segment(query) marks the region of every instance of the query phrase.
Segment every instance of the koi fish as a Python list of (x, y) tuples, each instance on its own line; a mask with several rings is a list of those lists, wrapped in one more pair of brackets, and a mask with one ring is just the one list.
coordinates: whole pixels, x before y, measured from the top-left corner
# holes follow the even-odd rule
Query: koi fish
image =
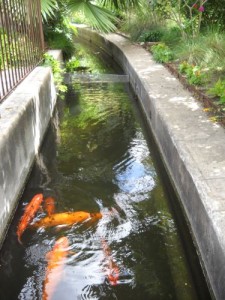
[(100, 213), (90, 213), (83, 211), (78, 211), (76, 212), (66, 212), (53, 214), (50, 216), (45, 217), (34, 223), (35, 224), (30, 225), (31, 228), (36, 228), (43, 227), (48, 228), (46, 227), (51, 227), (59, 225), (72, 225), (77, 223), (81, 223), (92, 218), (96, 220), (102, 218), (102, 214)]
[(115, 262), (114, 261), (112, 257), (111, 251), (107, 243), (104, 239), (101, 239), (102, 246), (105, 257), (108, 263), (107, 276), (110, 284), (114, 286), (118, 284), (119, 276), (120, 272), (119, 268)]
[(42, 300), (48, 300), (52, 299), (52, 295), (54, 294), (55, 289), (61, 278), (63, 269), (65, 262), (67, 256), (69, 252), (69, 241), (67, 237), (60, 237), (55, 243), (52, 250), (51, 251), (47, 253), (46, 257), (48, 261), (43, 288), (43, 291)]
[(47, 213), (49, 217), (50, 216), (55, 213), (55, 202), (54, 198), (50, 197), (47, 197), (44, 201), (44, 209)]
[(19, 243), (21, 243), (22, 245), (21, 238), (21, 237), (23, 233), (26, 229), (29, 223), (31, 222), (39, 208), (43, 200), (43, 194), (36, 194), (32, 199), (29, 204), (25, 207), (25, 210), (23, 215), (21, 218), (17, 228), (17, 234)]

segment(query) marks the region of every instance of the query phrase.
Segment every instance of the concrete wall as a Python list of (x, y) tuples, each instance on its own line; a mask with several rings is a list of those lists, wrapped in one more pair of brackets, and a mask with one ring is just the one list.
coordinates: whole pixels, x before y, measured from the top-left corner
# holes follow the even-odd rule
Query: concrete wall
[[(0, 106), (0, 246), (3, 241), (11, 218), (14, 212), (35, 158), (41, 144), (53, 112), (56, 101), (56, 92), (50, 67), (36, 67), (28, 76), (6, 99)], [(60, 51), (54, 51), (50, 53), (56, 58), (61, 59)]]
[(151, 54), (137, 45), (133, 44), (123, 37), (115, 34), (101, 35), (84, 28), (78, 28), (80, 37), (104, 49), (122, 66), (126, 74), (129, 74), (131, 84), (138, 97), (145, 116), (160, 150), (162, 158), (180, 198), (187, 218), (190, 224), (191, 231), (199, 252), (202, 265), (213, 293), (216, 299), (225, 299), (225, 180), (225, 130), (217, 124), (213, 124), (204, 112), (201, 104), (192, 97), (189, 92), (184, 89), (177, 79), (172, 76), (163, 66), (153, 61)]

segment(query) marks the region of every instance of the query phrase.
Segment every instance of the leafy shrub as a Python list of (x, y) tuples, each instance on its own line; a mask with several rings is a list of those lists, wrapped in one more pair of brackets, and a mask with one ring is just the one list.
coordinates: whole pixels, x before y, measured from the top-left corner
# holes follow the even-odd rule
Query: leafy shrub
[(189, 64), (185, 61), (181, 63), (180, 63), (178, 67), (179, 72), (182, 74), (186, 74), (187, 71), (190, 66), (190, 64)]
[(80, 62), (78, 58), (74, 57), (72, 57), (66, 64), (66, 70), (67, 72), (71, 72), (75, 71), (79, 66), (80, 68)]
[(156, 42), (160, 41), (160, 40), (163, 35), (162, 31), (158, 30), (152, 30), (145, 32), (141, 34), (138, 40), (138, 41), (143, 42)]
[(163, 34), (160, 40), (161, 40), (162, 43), (164, 43), (170, 47), (173, 47), (174, 45), (178, 45), (181, 40), (182, 37), (181, 32), (179, 28), (174, 26), (172, 27), (166, 26), (162, 32)]
[(51, 67), (53, 74), (54, 80), (56, 87), (59, 92), (63, 93), (67, 91), (67, 87), (63, 84), (62, 85), (63, 79), (63, 75), (64, 71), (60, 66), (60, 62), (57, 60), (51, 55), (47, 53), (45, 53), (43, 57), (43, 65)]
[(75, 48), (73, 40), (71, 35), (67, 34), (66, 34), (62, 31), (52, 31), (52, 32), (48, 34), (48, 41), (47, 41), (49, 49), (61, 49), (63, 54), (63, 58), (66, 59), (70, 58), (73, 54), (75, 52)]
[(225, 80), (221, 81), (223, 80), (219, 79), (212, 88), (208, 90), (208, 94), (219, 97), (220, 98), (219, 100), (220, 104), (225, 104)]
[(185, 74), (189, 83), (192, 84), (196, 85), (200, 85), (204, 83), (206, 75), (204, 74), (199, 66), (194, 65), (190, 64), (185, 61), (181, 63), (178, 68), (180, 73), (183, 74)]
[(172, 61), (174, 57), (174, 56), (172, 52), (169, 48), (168, 46), (163, 43), (159, 43), (158, 45), (154, 45), (151, 47), (151, 51), (153, 55), (153, 58), (158, 62), (163, 62), (161, 63)]

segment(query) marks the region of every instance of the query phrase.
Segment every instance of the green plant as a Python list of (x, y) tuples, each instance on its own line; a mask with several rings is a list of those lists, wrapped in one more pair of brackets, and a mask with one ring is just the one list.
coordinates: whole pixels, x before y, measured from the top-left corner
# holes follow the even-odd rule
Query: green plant
[(161, 63), (172, 61), (174, 57), (173, 53), (172, 52), (169, 48), (168, 46), (163, 43), (158, 43), (160, 44), (154, 45), (151, 47), (151, 51), (153, 55), (153, 58), (158, 62), (163, 62)]
[(181, 74), (186, 74), (187, 71), (190, 65), (191, 64), (189, 64), (185, 61), (183, 61), (183, 62), (179, 64), (178, 69)]
[(79, 66), (80, 68), (80, 63), (79, 59), (73, 56), (66, 64), (66, 70), (67, 72), (71, 72), (75, 71)]
[(191, 84), (198, 85), (202, 85), (205, 79), (205, 75), (198, 66), (194, 66), (194, 67), (187, 70), (187, 78), (189, 83)]
[(141, 34), (138, 40), (138, 41), (143, 42), (156, 42), (160, 41), (161, 37), (162, 39), (163, 33), (163, 32), (159, 30), (151, 30), (146, 32), (145, 32)]
[(225, 80), (223, 80), (219, 79), (215, 84), (213, 87), (208, 90), (208, 94), (219, 97), (219, 100), (220, 104), (225, 104)]
[(196, 85), (200, 85), (204, 83), (205, 79), (206, 76), (204, 72), (203, 73), (201, 69), (199, 66), (190, 64), (185, 61), (181, 63), (180, 63), (178, 67), (178, 69), (181, 74), (185, 74), (189, 83), (192, 84)]
[(193, 1), (185, 0), (176, 0), (178, 1), (170, 0), (165, 1), (159, 0), (153, 0), (155, 1), (150, 1), (149, 5), (156, 14), (160, 15), (167, 20), (174, 22), (179, 28), (183, 38), (185, 39), (191, 37), (193, 38), (199, 35), (202, 21), (203, 12), (205, 11), (205, 7), (204, 7), (208, 0), (197, 0)]
[(66, 59), (70, 58), (73, 54), (75, 50), (74, 41), (73, 43), (72, 32), (71, 34), (67, 33), (67, 34), (63, 31), (65, 30), (58, 29), (57, 30), (51, 31), (46, 35), (46, 39), (48, 46), (48, 48), (53, 49), (61, 49), (63, 54), (63, 58)]
[(59, 92), (64, 93), (67, 91), (67, 87), (63, 84), (63, 79), (64, 69), (61, 68), (60, 64), (61, 63), (57, 60), (51, 55), (47, 53), (46, 52), (43, 56), (43, 66), (47, 66), (51, 67), (54, 79), (55, 84), (58, 91)]

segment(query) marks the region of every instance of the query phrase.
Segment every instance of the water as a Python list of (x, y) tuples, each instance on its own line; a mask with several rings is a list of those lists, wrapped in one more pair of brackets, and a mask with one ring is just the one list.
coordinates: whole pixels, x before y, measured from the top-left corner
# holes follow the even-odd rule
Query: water
[[(67, 98), (63, 101), (59, 100), (55, 114), (22, 197), (21, 201), (0, 254), (0, 300), (29, 299), (42, 299), (46, 275), (47, 264), (51, 256), (47, 253), (52, 250), (57, 239), (61, 237), (68, 237), (69, 245), (64, 253), (60, 272), (54, 278), (48, 277), (50, 284), (55, 283), (51, 300), (92, 299), (182, 299), (210, 299), (209, 294), (200, 269), (187, 232), (181, 231), (178, 227), (170, 201), (176, 202), (173, 190), (163, 183), (165, 177), (154, 158), (155, 154), (154, 145), (142, 123), (134, 100), (127, 83), (109, 82), (73, 82), (69, 87)], [(23, 246), (18, 243), (16, 233), (17, 226), (26, 204), (36, 193), (44, 193), (45, 197), (54, 197), (57, 212), (73, 212), (78, 211), (101, 212), (103, 216), (100, 220), (67, 226), (57, 226), (49, 228), (27, 229), (22, 236)], [(84, 45), (79, 51), (86, 52), (82, 62), (91, 68), (92, 73), (123, 74), (109, 59), (108, 65), (104, 65), (98, 51), (94, 57)], [(113, 266), (119, 273), (119, 279), (112, 285), (107, 274)], [(33, 221), (36, 221), (45, 216), (45, 211), (40, 210)], [(186, 241), (186, 247), (182, 241), (183, 237)]]

